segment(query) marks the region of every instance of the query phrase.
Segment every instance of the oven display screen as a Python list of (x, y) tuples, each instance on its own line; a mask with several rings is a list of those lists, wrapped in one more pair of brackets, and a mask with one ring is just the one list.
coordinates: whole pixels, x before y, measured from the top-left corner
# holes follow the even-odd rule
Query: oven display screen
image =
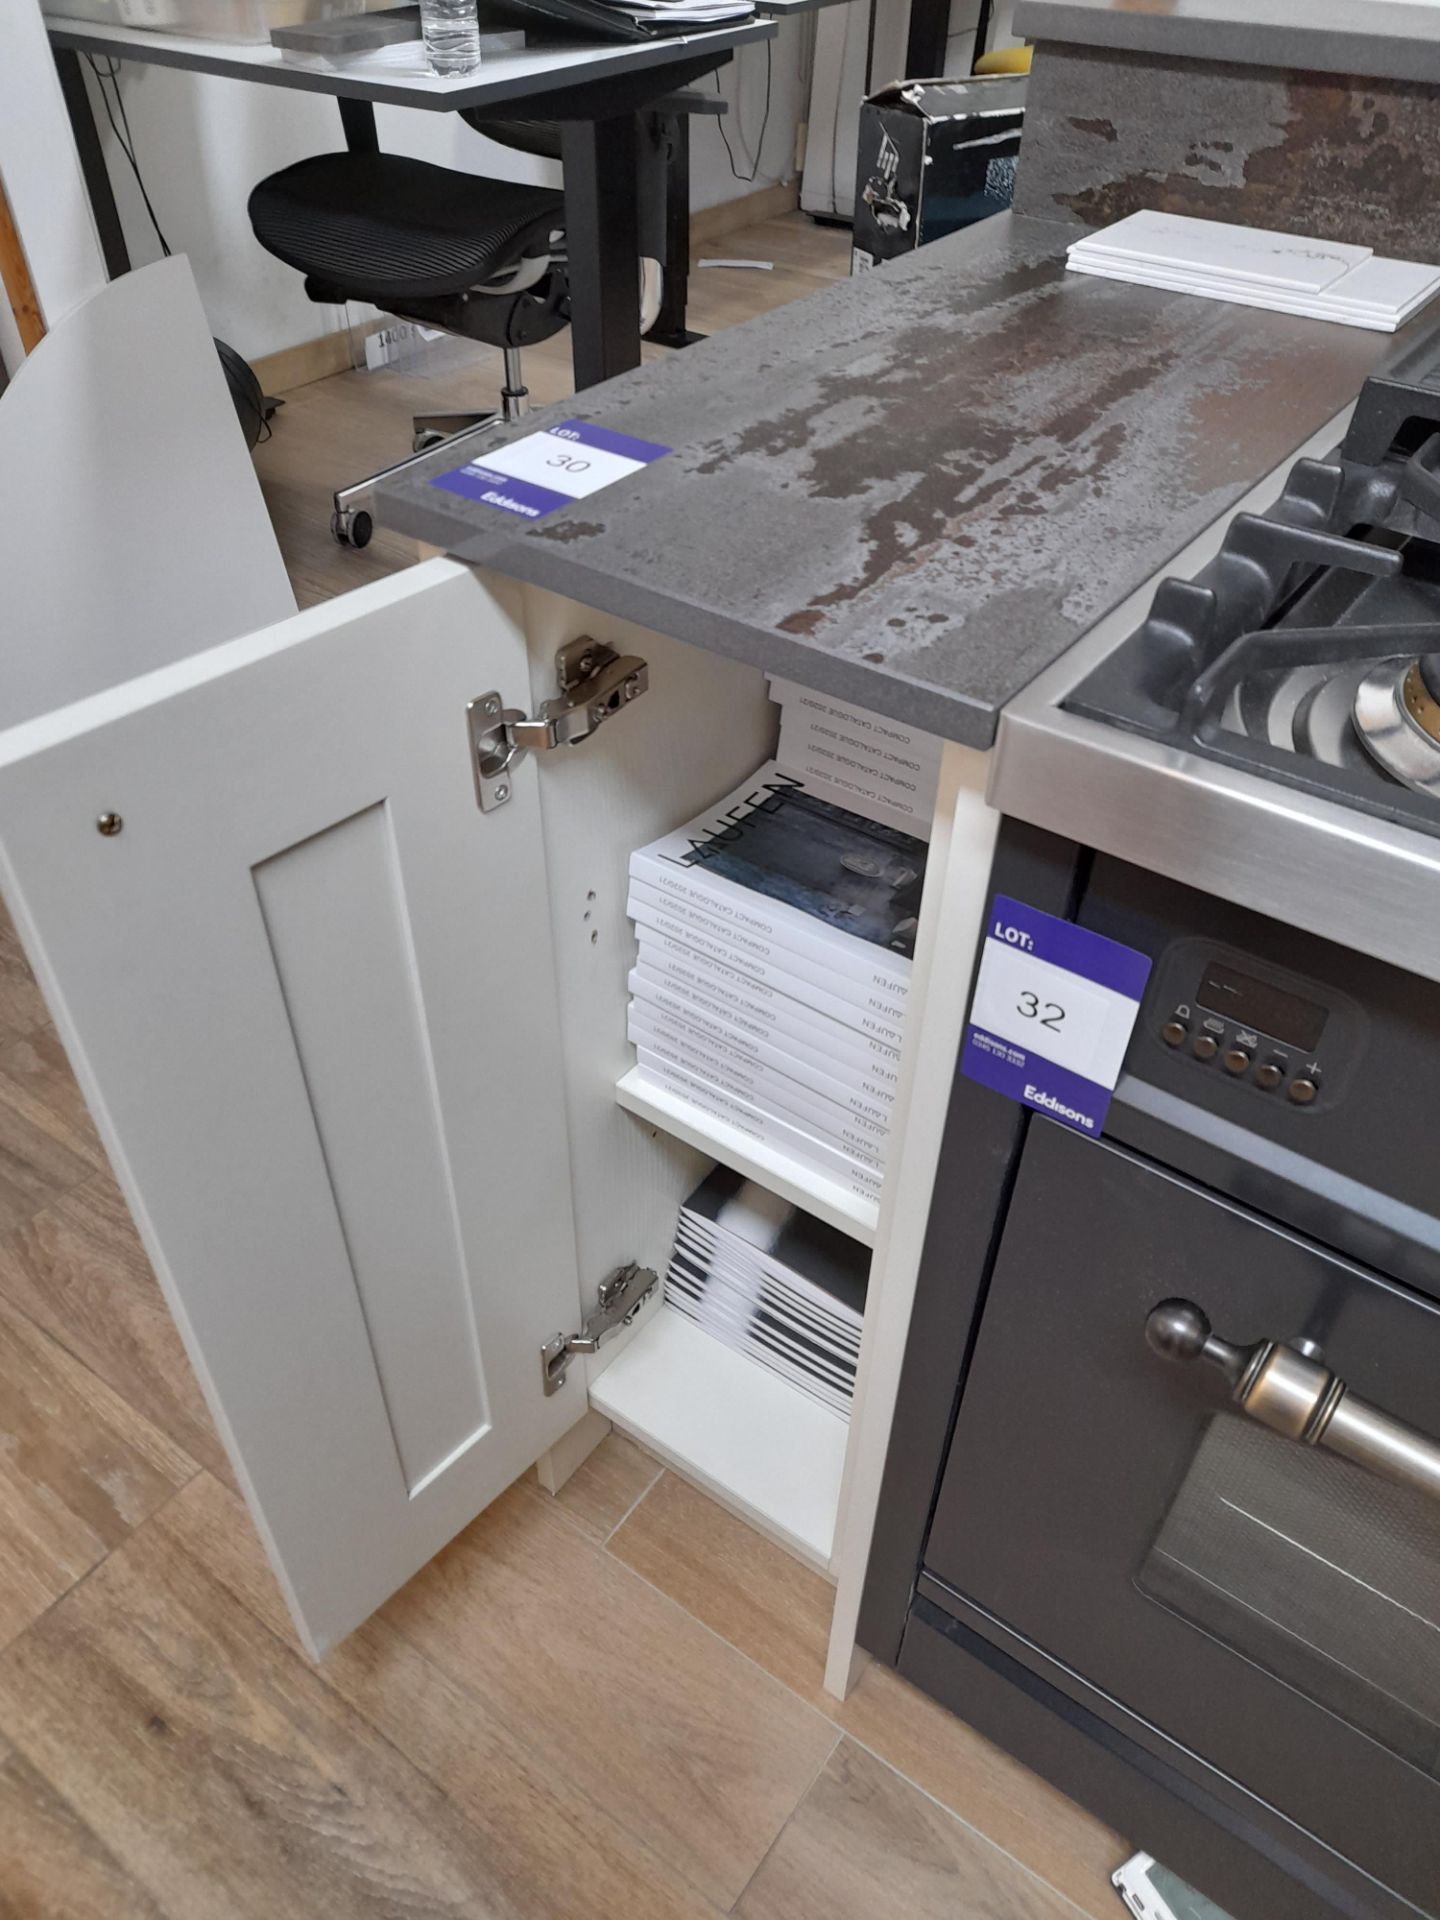
[(1315, 1050), (1327, 1021), (1327, 1010), (1317, 1004), (1249, 976), (1220, 961), (1212, 961), (1206, 966), (1197, 994), (1198, 1003), (1242, 1027), (1247, 1027), (1308, 1053)]

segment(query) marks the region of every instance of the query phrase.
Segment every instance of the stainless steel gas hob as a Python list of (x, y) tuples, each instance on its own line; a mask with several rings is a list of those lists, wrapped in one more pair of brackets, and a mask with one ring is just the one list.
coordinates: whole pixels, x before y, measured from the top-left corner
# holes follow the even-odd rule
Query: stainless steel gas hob
[(1008, 817), (1060, 824), (1077, 840), (1440, 980), (1440, 386), (1403, 373), (1367, 381), (1351, 418), (1341, 415), (1211, 529), (1019, 696), (1002, 717), (990, 799)]

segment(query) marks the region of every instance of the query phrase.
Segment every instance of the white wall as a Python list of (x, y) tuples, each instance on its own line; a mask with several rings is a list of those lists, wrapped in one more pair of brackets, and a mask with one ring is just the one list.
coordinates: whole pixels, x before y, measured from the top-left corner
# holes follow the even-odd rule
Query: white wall
[[(120, 68), (120, 84), (146, 185), (171, 248), (188, 254), (212, 328), (251, 360), (345, 326), (343, 309), (315, 306), (304, 297), (300, 276), (263, 251), (253, 239), (245, 211), (249, 190), (264, 176), (306, 155), (343, 146), (336, 104), (325, 96), (131, 63)], [(752, 186), (734, 180), (713, 118), (699, 116), (692, 124), (692, 207), (709, 207), (790, 175), (804, 87), (800, 68), (808, 37), (804, 21), (789, 21), (772, 44), (772, 101), (759, 174)], [(382, 148), (497, 177), (558, 183), (559, 166), (495, 146), (452, 115), (382, 107), (376, 113)], [(763, 109), (766, 55), (760, 46), (742, 49), (718, 78), (733, 106), (726, 125), (741, 173), (750, 172)], [(139, 263), (160, 253), (129, 170), (98, 112), (131, 256)]]
[[(794, 176), (797, 129), (805, 115), (814, 37), (813, 15), (781, 21), (776, 38), (768, 44), (771, 60), (771, 105), (756, 179), (750, 185), (734, 181), (714, 116), (697, 116), (692, 122), (692, 209), (697, 211), (729, 201)], [(747, 175), (757, 163), (756, 143), (764, 118), (766, 79), (766, 47), (754, 46), (738, 50), (732, 64), (700, 85), (708, 90), (718, 83), (731, 108), (723, 123), (740, 172)]]
[[(0, 178), (21, 243), (45, 326), (54, 326), (104, 284), (104, 269), (57, 76), (40, 17), (32, 0), (0, 0)], [(0, 291), (0, 357), (11, 376), (17, 371), (24, 354), (8, 302)]]
[[(980, 8), (979, 0), (951, 0), (945, 69), (945, 77), (961, 76), (969, 72), (974, 59), (974, 45)], [(1011, 31), (1015, 0), (995, 0), (987, 41), (987, 51), (1025, 44)]]

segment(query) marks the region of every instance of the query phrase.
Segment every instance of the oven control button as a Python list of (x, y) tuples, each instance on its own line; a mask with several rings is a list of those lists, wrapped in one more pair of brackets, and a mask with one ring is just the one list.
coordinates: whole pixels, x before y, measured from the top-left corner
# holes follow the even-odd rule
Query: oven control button
[(1318, 1092), (1318, 1073), (1313, 1072), (1293, 1079), (1287, 1089), (1288, 1098), (1295, 1104), (1307, 1106), (1316, 1099)]
[(1227, 1073), (1237, 1077), (1246, 1073), (1251, 1065), (1252, 1057), (1248, 1051), (1238, 1046), (1232, 1046), (1225, 1051), (1222, 1063)]
[(1196, 1058), (1207, 1061), (1213, 1059), (1218, 1051), (1218, 1043), (1215, 1037), (1208, 1033), (1201, 1033), (1195, 1039), (1192, 1050)]
[(1161, 1028), (1161, 1036), (1167, 1045), (1173, 1048), (1181, 1047), (1189, 1035), (1189, 1027), (1179, 1019), (1171, 1018)]
[(1270, 1060), (1263, 1063), (1256, 1071), (1254, 1076), (1255, 1084), (1263, 1090), (1273, 1090), (1282, 1080), (1284, 1076), (1283, 1066), (1278, 1061)]

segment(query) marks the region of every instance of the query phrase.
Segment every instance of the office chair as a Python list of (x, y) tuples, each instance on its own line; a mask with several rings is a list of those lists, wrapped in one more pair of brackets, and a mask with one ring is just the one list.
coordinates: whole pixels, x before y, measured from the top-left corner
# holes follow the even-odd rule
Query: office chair
[(335, 492), (331, 531), (341, 544), (364, 547), (373, 533), (372, 515), (361, 504), (381, 480), (404, 469), (445, 438), (524, 413), (526, 401), (520, 349), (548, 339), (569, 323), (569, 288), (565, 269), (563, 196), (560, 192), (475, 176), (391, 153), (346, 151), (309, 157), (259, 182), (249, 198), (248, 213), (257, 239), (266, 250), (305, 275), (305, 293), (317, 303), (369, 302), (400, 317), (501, 348), (505, 358), (499, 409), (486, 414), (417, 415), (413, 456)]
[[(304, 274), (306, 295), (324, 305), (363, 300), (404, 318), (500, 347), (505, 357), (499, 411), (428, 413), (413, 416), (412, 456), (334, 492), (331, 527), (339, 543), (363, 548), (373, 533), (373, 518), (363, 504), (382, 480), (404, 470), (444, 441), (523, 414), (527, 403), (519, 349), (552, 337), (570, 319), (562, 193), (478, 176), (383, 152), (349, 150), (305, 159), (259, 182), (247, 204), (253, 231), (265, 249)], [(641, 334), (661, 320), (666, 345), (685, 341), (664, 332), (669, 318), (660, 258), (678, 261), (675, 292), (682, 310), (688, 259), (688, 165), (681, 164), (667, 204), (665, 165), (641, 165), (637, 178), (641, 265)], [(606, 81), (607, 103), (617, 111), (640, 110), (663, 162), (674, 151), (687, 158), (686, 122), (693, 113), (724, 113), (723, 99), (685, 87), (657, 98), (643, 73), (622, 86)], [(519, 151), (559, 160), (562, 119), (594, 114), (594, 88), (581, 88), (549, 95), (545, 119), (513, 118), (469, 108), (460, 115), (473, 128)], [(688, 81), (729, 60), (728, 52), (687, 61), (678, 77)]]

